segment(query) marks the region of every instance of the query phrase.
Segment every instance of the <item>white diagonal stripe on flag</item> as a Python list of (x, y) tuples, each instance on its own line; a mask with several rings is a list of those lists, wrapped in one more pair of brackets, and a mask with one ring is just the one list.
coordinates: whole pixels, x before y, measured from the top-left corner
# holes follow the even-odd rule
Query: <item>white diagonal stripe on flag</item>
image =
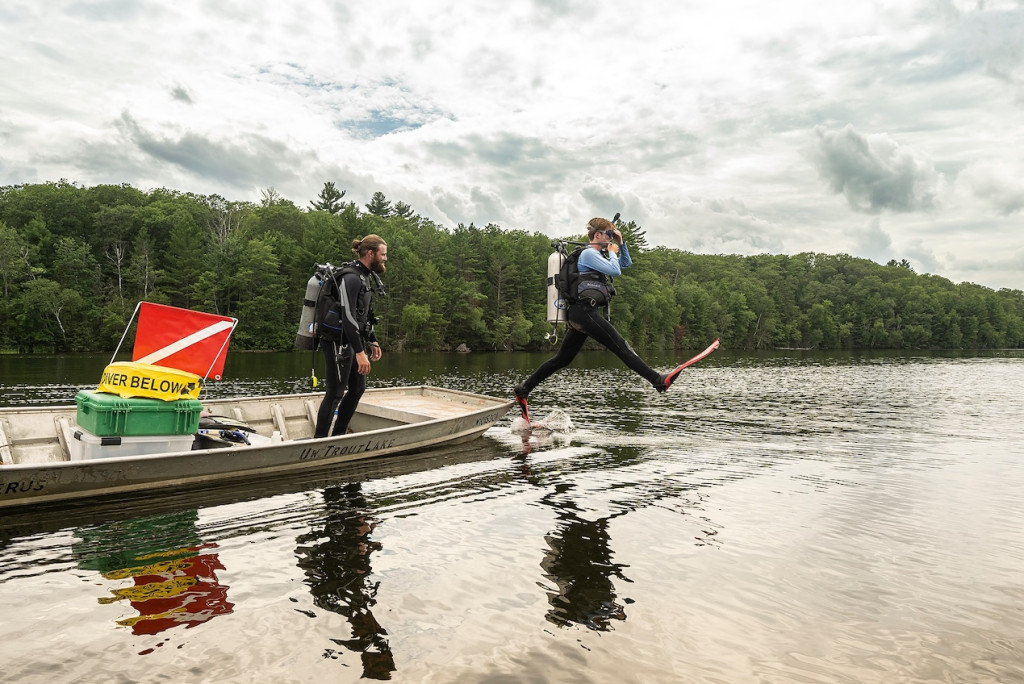
[(174, 342), (166, 347), (156, 350), (145, 356), (136, 360), (141, 363), (154, 364), (194, 344), (233, 327), (232, 321), (220, 321)]

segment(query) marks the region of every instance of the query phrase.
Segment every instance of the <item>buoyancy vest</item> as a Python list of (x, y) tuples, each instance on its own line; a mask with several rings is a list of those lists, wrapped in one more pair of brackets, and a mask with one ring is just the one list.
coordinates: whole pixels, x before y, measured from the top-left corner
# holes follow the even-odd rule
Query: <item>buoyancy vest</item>
[(361, 330), (365, 329), (368, 323), (372, 324), (372, 312), (371, 308), (372, 292), (371, 272), (358, 261), (352, 261), (339, 267), (336, 272), (336, 278), (340, 288), (344, 275), (352, 273), (358, 275), (360, 282), (360, 290), (356, 297), (356, 308), (354, 312), (354, 316)]
[(596, 271), (580, 271), (578, 267), (578, 260), (584, 249), (589, 247), (579, 247), (567, 256), (562, 266), (556, 283), (559, 294), (571, 304), (582, 302), (596, 307), (606, 304), (615, 293), (611, 277), (606, 274)]
[(587, 302), (592, 306), (606, 305), (615, 294), (615, 289), (612, 283), (612, 278), (606, 274), (593, 271), (580, 272), (577, 293), (577, 301)]
[[(327, 295), (327, 300), (322, 307), (323, 311), (318, 329), (321, 337), (335, 341), (344, 343), (342, 318), (345, 314), (344, 309), (348, 302), (342, 301), (341, 288), (345, 275), (354, 274), (358, 276), (360, 284), (359, 291), (355, 296), (355, 308), (351, 313), (356, 323), (361, 337), (365, 342), (370, 338), (373, 325), (376, 321), (371, 306), (374, 289), (382, 291), (379, 281), (369, 270), (358, 261), (352, 261), (335, 268), (329, 281), (330, 291)], [(374, 288), (374, 280), (377, 280), (378, 287)]]

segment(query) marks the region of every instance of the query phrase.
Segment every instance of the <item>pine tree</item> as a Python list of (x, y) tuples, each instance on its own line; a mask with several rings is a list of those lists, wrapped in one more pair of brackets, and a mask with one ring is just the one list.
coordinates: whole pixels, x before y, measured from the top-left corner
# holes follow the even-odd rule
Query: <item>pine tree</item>
[(370, 202), (365, 205), (369, 214), (377, 216), (387, 218), (392, 215), (392, 207), (391, 203), (382, 192), (378, 191), (373, 194)]
[(415, 212), (411, 206), (401, 201), (395, 202), (395, 204), (391, 215), (398, 218), (409, 219), (413, 217)]
[(341, 199), (346, 195), (346, 191), (337, 189), (333, 181), (327, 181), (318, 196), (318, 201), (310, 203), (314, 210), (323, 211), (333, 214), (339, 214), (344, 208), (344, 204)]

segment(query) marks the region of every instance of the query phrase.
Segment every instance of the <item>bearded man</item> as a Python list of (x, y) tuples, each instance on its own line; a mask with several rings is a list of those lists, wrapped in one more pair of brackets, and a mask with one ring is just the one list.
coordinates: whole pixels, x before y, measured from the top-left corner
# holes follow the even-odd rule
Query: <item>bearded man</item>
[(352, 242), (352, 251), (358, 256), (357, 260), (338, 268), (335, 273), (340, 324), (342, 331), (340, 343), (322, 337), (320, 344), (326, 363), (326, 392), (318, 413), (314, 438), (344, 435), (366, 386), (366, 377), (371, 371), (371, 361), (376, 362), (382, 357), (382, 351), (374, 330), (375, 319), (371, 306), (374, 293), (384, 295), (384, 290), (379, 275), (385, 273), (387, 260), (387, 245), (381, 237), (371, 234)]

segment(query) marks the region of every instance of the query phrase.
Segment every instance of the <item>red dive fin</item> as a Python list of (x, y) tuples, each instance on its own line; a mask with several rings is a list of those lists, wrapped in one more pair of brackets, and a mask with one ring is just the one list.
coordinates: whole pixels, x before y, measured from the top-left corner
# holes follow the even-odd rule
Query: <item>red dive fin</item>
[(523, 419), (528, 423), (530, 422), (527, 399), (527, 393), (521, 383), (516, 385), (513, 389), (516, 403), (519, 405)]
[(526, 398), (516, 397), (516, 401), (519, 405), (523, 419), (528, 423), (530, 423), (530, 419), (528, 409), (528, 404)]
[(700, 353), (675, 368), (661, 378), (661, 383), (657, 388), (659, 392), (664, 392), (670, 387), (682, 371), (689, 366), (703, 359), (719, 348), (720, 342), (717, 338), (713, 343)]

